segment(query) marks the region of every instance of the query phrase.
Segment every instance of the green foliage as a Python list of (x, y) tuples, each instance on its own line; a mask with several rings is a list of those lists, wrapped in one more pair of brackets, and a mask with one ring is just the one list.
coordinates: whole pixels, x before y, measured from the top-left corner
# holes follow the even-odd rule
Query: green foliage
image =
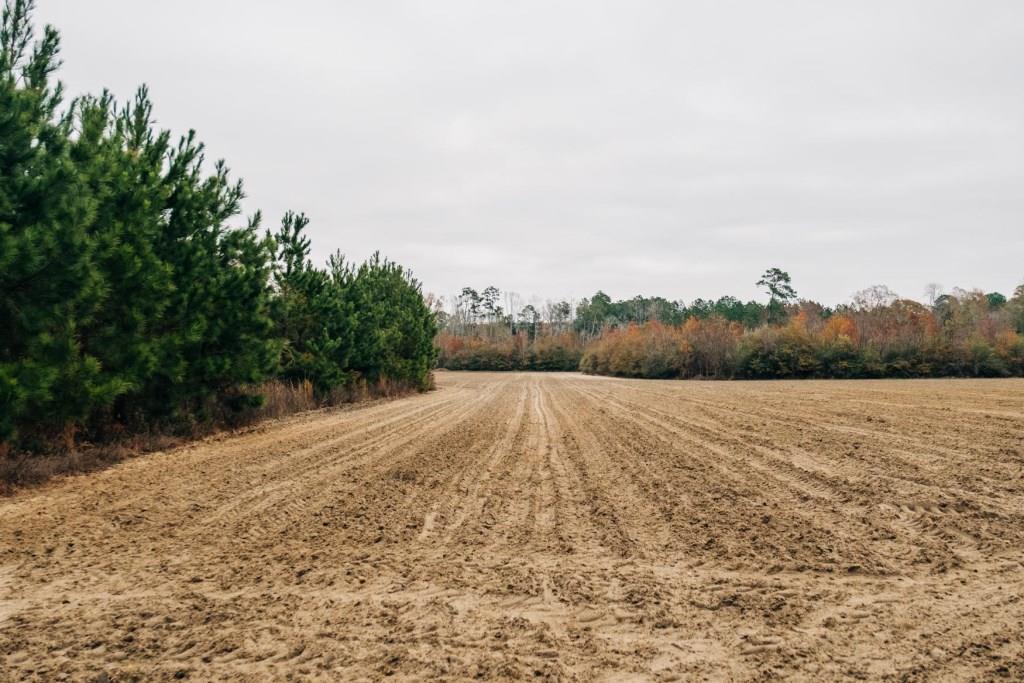
[(238, 384), (258, 382), (272, 375), (276, 367), (280, 344), (271, 334), (269, 278), (273, 259), (274, 240), (260, 235), (258, 213), (242, 228), (231, 228), (226, 223), (237, 215), (243, 194), (241, 184), (230, 182), (224, 162), (215, 163), (213, 175), (203, 176), (203, 150), (190, 132), (168, 155), (164, 180), (168, 199), (160, 211), (165, 220), (155, 237), (154, 249), (172, 269), (172, 285), (168, 292), (165, 312), (153, 323), (152, 334), (158, 341), (156, 372), (140, 393), (140, 406), (156, 415), (173, 415), (198, 409), (208, 396), (225, 392)]
[(823, 342), (816, 351), (820, 365), (820, 376), (841, 379), (865, 378), (873, 376), (873, 369), (877, 367), (877, 363), (856, 347), (855, 343), (848, 337), (839, 337), (832, 340)]
[(309, 221), (303, 214), (287, 213), (275, 238), (278, 254), (274, 279), (277, 294), (274, 301), (275, 336), (283, 340), (280, 375), (287, 380), (309, 379), (318, 393), (324, 394), (337, 387), (345, 385), (352, 379), (350, 364), (355, 328), (354, 313), (350, 303), (343, 298), (341, 284), (325, 270), (314, 268), (309, 259), (310, 241), (301, 233)]
[(1007, 299), (1006, 296), (998, 292), (991, 292), (985, 295), (990, 310), (997, 310), (1007, 303)]
[(766, 289), (770, 297), (768, 308), (768, 322), (778, 322), (783, 319), (786, 304), (796, 299), (796, 293), (791, 284), (791, 278), (788, 273), (778, 268), (773, 267), (765, 271), (756, 284)]
[(344, 291), (343, 298), (355, 312), (354, 345), (351, 358), (352, 369), (371, 382), (400, 382), (425, 390), (429, 385), (429, 376), (435, 357), (433, 341), (437, 333), (437, 325), (433, 314), (425, 304), (420, 285), (403, 267), (374, 254), (368, 261), (354, 268), (337, 255), (331, 259), (330, 266), (334, 279)]
[(0, 25), (0, 330), (0, 441), (29, 446), (61, 433), (69, 444), (78, 429), (100, 430), (112, 424), (160, 419), (186, 423), (203, 418), (212, 401), (235, 411), (250, 409), (261, 401), (244, 387), (278, 376), (288, 380), (309, 380), (322, 396), (359, 378), (426, 389), (433, 357), (434, 319), (415, 281), (400, 267), (377, 257), (355, 269), (336, 259), (327, 271), (310, 265), (305, 216), (288, 213), (277, 235), (261, 233), (259, 214), (236, 226), (243, 190), (222, 161), (209, 166), (193, 131), (172, 145), (169, 132), (155, 130), (147, 89), (121, 108), (108, 93), (82, 97), (62, 108), (62, 88), (50, 80), (58, 65), (58, 34), (50, 27), (34, 42), (31, 0), (7, 0)]
[(41, 40), (32, 46), (31, 2), (20, 0), (6, 4), (0, 24), (0, 294), (0, 330), (0, 416), (0, 441), (14, 433), (26, 414), (56, 426), (86, 418), (95, 402), (108, 402), (128, 387), (103, 372), (99, 360), (83, 351), (78, 330), (94, 318), (107, 294), (107, 285), (92, 258), (97, 207), (88, 190), (87, 180), (70, 157), (73, 116), (56, 112), (62, 101), (61, 87), (50, 85), (49, 76), (58, 66), (59, 39), (55, 31), (47, 27)]
[(375, 255), (368, 261), (358, 266), (350, 265), (339, 253), (330, 257), (327, 270), (315, 268), (308, 259), (310, 242), (302, 233), (308, 222), (305, 216), (288, 213), (276, 237), (278, 255), (274, 278), (276, 295), (273, 301), (276, 335), (285, 342), (281, 359), (281, 376), (289, 380), (310, 380), (319, 394), (324, 395), (362, 379), (373, 384), (395, 384), (427, 389), (435, 352), (433, 342), (437, 329), (434, 317), (424, 301), (419, 283), (400, 266)]
[(160, 363), (161, 337), (153, 333), (152, 324), (165, 316), (175, 282), (174, 264), (158, 251), (158, 238), (163, 227), (161, 212), (168, 198), (163, 170), (168, 151), (168, 133), (153, 134), (150, 115), (152, 107), (143, 88), (131, 105), (118, 112), (112, 99), (106, 92), (100, 98), (82, 97), (71, 110), (79, 133), (69, 146), (69, 157), (84, 185), (82, 196), (89, 199), (95, 213), (89, 225), (91, 273), (102, 279), (102, 297), (92, 315), (79, 317), (77, 335), (84, 356), (95, 358), (111, 382), (122, 390), (117, 395), (122, 402), (152, 379)]
[(749, 335), (744, 339), (741, 349), (738, 375), (750, 378), (804, 378), (821, 376), (823, 364), (813, 340), (804, 333), (790, 329), (764, 328)]
[(697, 298), (688, 307), (683, 301), (670, 301), (662, 297), (646, 297), (638, 296), (631, 299), (614, 301), (606, 294), (600, 291), (590, 298), (582, 300), (577, 306), (574, 330), (588, 337), (597, 337), (605, 328), (615, 328), (655, 321), (668, 325), (679, 325), (691, 318), (705, 319), (716, 317), (741, 324), (750, 330), (764, 323), (767, 315), (767, 307), (754, 301), (744, 302), (733, 296), (723, 296), (716, 301)]

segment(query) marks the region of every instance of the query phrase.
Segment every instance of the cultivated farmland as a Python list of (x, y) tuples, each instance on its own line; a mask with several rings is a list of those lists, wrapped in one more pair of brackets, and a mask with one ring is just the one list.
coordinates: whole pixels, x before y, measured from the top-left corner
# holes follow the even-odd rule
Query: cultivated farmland
[(338, 680), (400, 678), (530, 678), (616, 680), (905, 678), (913, 680), (1024, 679), (1024, 380), (705, 382), (618, 380), (569, 374), (438, 374), (439, 390), (394, 401), (297, 416), (248, 431), (133, 460), (101, 473), (65, 479), (0, 501), (0, 678), (20, 679), (235, 680), (296, 677)]

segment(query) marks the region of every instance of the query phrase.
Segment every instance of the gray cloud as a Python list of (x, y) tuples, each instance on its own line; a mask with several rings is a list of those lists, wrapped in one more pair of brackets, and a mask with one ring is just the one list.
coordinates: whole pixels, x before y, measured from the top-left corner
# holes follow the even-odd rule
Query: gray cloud
[(755, 296), (754, 280), (766, 266), (789, 269), (801, 294), (833, 303), (868, 285), (885, 282), (903, 295), (920, 297), (926, 282), (1009, 291), (1024, 278), (1024, 4), (1015, 1), (815, 2), (366, 2), (156, 2), (40, 0), (40, 17), (63, 31), (66, 65), (61, 74), (71, 93), (109, 88), (124, 99), (143, 81), (151, 87), (160, 124), (179, 132), (194, 126), (215, 157), (225, 157), (246, 182), (250, 208), (261, 207), (273, 221), (288, 207), (307, 211), (318, 259), (338, 248), (359, 259), (376, 249), (413, 268), (428, 290), (448, 295), (466, 284), (578, 299), (601, 287), (616, 297), (642, 293), (687, 299), (724, 294)]

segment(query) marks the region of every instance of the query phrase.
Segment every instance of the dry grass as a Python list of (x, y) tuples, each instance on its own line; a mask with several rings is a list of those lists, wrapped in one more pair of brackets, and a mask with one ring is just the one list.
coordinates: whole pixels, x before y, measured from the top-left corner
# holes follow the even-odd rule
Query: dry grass
[(362, 380), (319, 399), (315, 395), (312, 384), (307, 381), (293, 383), (274, 380), (243, 388), (238, 395), (242, 397), (262, 396), (259, 405), (240, 408), (231, 406), (231, 401), (211, 401), (205, 411), (211, 419), (176, 427), (154, 428), (154, 431), (129, 433), (116, 429), (107, 430), (113, 435), (100, 443), (75, 443), (62, 432), (54, 437), (51, 448), (42, 453), (9, 451), (5, 444), (0, 444), (0, 495), (7, 495), (19, 488), (38, 485), (58, 476), (86, 473), (102, 469), (139, 455), (168, 449), (215, 433), (236, 431), (259, 423), (313, 410), (381, 398), (392, 398), (413, 393), (415, 389), (405, 384), (387, 381), (371, 384)]
[(317, 409), (321, 406), (314, 394), (312, 383), (308, 381), (296, 383), (288, 383), (280, 381), (270, 381), (255, 387), (254, 393), (263, 396), (263, 404), (252, 412), (248, 419), (251, 423), (269, 419), (274, 419), (301, 412)]
[(91, 472), (105, 468), (137, 455), (168, 449), (180, 444), (186, 439), (169, 435), (151, 434), (135, 436), (122, 442), (101, 445), (87, 444), (81, 445), (72, 450), (65, 450), (42, 454), (14, 453), (0, 459), (0, 495), (10, 494), (18, 488), (42, 484), (53, 477)]

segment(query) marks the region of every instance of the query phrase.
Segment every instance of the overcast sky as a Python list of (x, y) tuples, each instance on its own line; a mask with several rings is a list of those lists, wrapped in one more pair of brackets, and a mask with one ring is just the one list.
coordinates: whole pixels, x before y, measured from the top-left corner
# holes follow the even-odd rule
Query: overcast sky
[(868, 285), (885, 283), (902, 295), (921, 299), (928, 282), (1009, 292), (1024, 279), (1024, 1), (609, 2), (388, 1), (39, 0), (38, 22), (55, 24), (63, 36), (65, 65), (60, 74), (71, 95), (109, 88), (121, 99), (148, 83), (159, 124), (179, 134), (194, 127), (214, 158), (224, 158), (248, 188), (247, 210), (261, 208), (273, 224), (288, 207), (307, 212), (317, 262), (336, 249), (360, 260), (376, 249), (413, 269), (428, 291), (449, 295), (465, 285), (576, 299), (602, 288), (614, 297), (657, 294), (686, 301), (728, 293), (752, 298), (759, 273), (771, 265), (790, 271), (799, 295), (835, 304)]

